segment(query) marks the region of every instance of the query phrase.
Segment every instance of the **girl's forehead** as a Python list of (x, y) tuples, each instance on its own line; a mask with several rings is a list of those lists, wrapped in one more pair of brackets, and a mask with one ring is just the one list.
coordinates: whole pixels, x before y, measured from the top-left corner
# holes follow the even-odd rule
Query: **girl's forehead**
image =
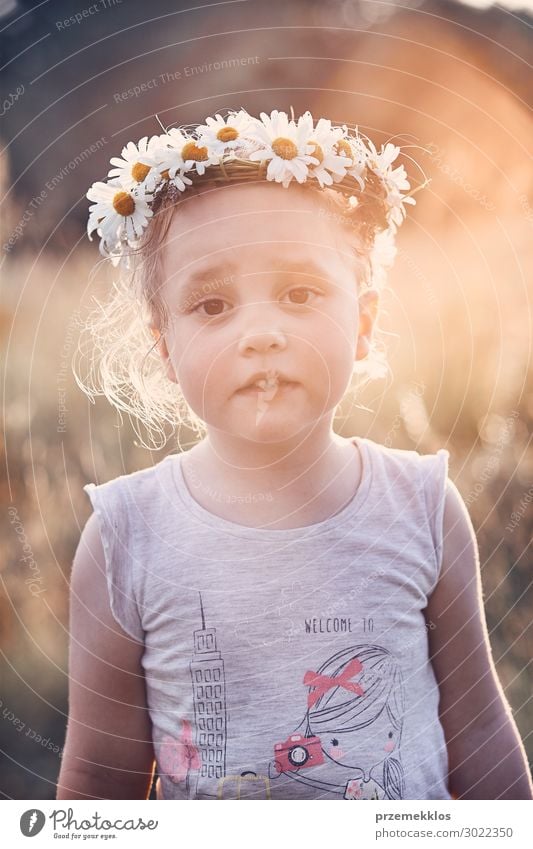
[(318, 194), (303, 186), (292, 186), (285, 188), (275, 183), (257, 183), (229, 183), (206, 189), (200, 193), (192, 193), (180, 203), (179, 209), (185, 209), (184, 218), (202, 219), (206, 216), (213, 217), (242, 213), (244, 214), (276, 211), (281, 208), (287, 210), (313, 212), (317, 213), (323, 203)]
[(172, 219), (163, 248), (164, 262), (175, 268), (177, 262), (181, 266), (199, 262), (218, 253), (221, 257), (230, 254), (233, 261), (266, 260), (292, 255), (300, 260), (323, 253), (331, 260), (334, 254), (344, 254), (347, 262), (353, 253), (353, 242), (345, 228), (341, 227), (323, 201), (304, 189), (267, 185), (253, 186), (244, 184), (224, 187), (189, 199), (178, 207)]

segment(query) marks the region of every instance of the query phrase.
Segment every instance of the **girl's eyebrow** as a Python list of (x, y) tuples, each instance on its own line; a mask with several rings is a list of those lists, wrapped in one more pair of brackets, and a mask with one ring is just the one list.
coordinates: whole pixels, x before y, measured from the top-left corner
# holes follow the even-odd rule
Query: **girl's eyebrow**
[(324, 267), (319, 263), (313, 260), (279, 260), (273, 264), (273, 270), (276, 271), (298, 273), (303, 274), (307, 274), (311, 273), (318, 278), (323, 279), (329, 276), (326, 267)]
[[(213, 291), (231, 286), (237, 278), (238, 272), (237, 264), (229, 260), (222, 263), (214, 262), (207, 263), (191, 272), (184, 280), (179, 289), (180, 297), (188, 296), (200, 289), (203, 293), (207, 294), (205, 286), (210, 283), (209, 290)], [(285, 272), (305, 275), (311, 275), (323, 281), (330, 278), (327, 269), (313, 259), (306, 260), (274, 259), (270, 271), (276, 274)], [(268, 273), (268, 269), (264, 272), (252, 272), (252, 276)]]
[(211, 262), (204, 265), (188, 274), (179, 288), (180, 295), (193, 291), (200, 285), (210, 282), (214, 287), (218, 287), (231, 284), (235, 278), (237, 271), (236, 265), (233, 262), (227, 261), (222, 263), (218, 262)]

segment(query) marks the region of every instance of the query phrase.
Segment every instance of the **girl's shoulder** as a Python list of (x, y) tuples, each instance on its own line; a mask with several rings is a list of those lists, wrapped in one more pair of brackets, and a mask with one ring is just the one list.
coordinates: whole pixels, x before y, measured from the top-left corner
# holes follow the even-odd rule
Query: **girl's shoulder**
[(420, 483), (421, 477), (426, 483), (435, 477), (439, 480), (447, 478), (450, 453), (448, 449), (441, 447), (430, 453), (423, 454), (414, 449), (396, 448), (364, 437), (362, 441), (367, 449), (373, 470), (388, 477), (392, 476), (400, 483), (406, 481), (413, 483)]
[(128, 494), (147, 492), (161, 485), (163, 480), (172, 475), (172, 466), (176, 461), (176, 455), (168, 455), (151, 466), (131, 472), (124, 473), (101, 483), (88, 483), (82, 488), (86, 491), (95, 490), (103, 492), (112, 492)]
[(169, 528), (178, 528), (180, 512), (172, 509), (173, 500), (168, 490), (172, 483), (172, 462), (176, 455), (170, 455), (150, 467), (118, 476), (100, 484), (88, 483), (83, 488), (89, 497), (96, 517), (104, 554), (111, 610), (115, 618), (124, 631), (141, 642), (143, 638), (143, 629), (136, 599), (146, 577), (142, 566), (147, 546), (153, 551), (153, 543), (170, 537)]
[(114, 477), (103, 483), (87, 483), (83, 488), (89, 497), (94, 510), (98, 513), (105, 513), (108, 517), (112, 517), (115, 524), (132, 524), (135, 516), (140, 515), (146, 518), (151, 515), (162, 516), (166, 507), (172, 499), (168, 497), (174, 485), (174, 474), (173, 470), (176, 460), (176, 455), (169, 455), (149, 467)]
[(365, 438), (364, 442), (368, 453), (369, 463), (375, 500), (383, 509), (385, 504), (402, 505), (401, 514), (404, 521), (411, 524), (415, 527), (422, 523), (430, 529), (435, 550), (439, 558), (442, 545), (442, 530), (444, 510), (449, 482), (449, 464), (450, 452), (444, 446), (431, 453), (421, 454), (418, 450), (394, 448)]

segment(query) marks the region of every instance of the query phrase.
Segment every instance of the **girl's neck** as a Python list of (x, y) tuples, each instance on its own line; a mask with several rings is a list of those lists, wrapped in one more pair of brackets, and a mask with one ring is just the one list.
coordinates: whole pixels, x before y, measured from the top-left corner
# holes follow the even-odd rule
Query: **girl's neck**
[(322, 465), (328, 465), (330, 456), (336, 453), (340, 445), (344, 442), (332, 429), (332, 416), (327, 416), (298, 432), (293, 438), (274, 443), (254, 441), (239, 438), (210, 427), (207, 436), (194, 450), (207, 461), (212, 471), (218, 470), (221, 476), (244, 481), (266, 479), (282, 485), (314, 467), (316, 473)]
[(255, 527), (267, 525), (274, 529), (297, 527), (323, 521), (338, 512), (353, 498), (361, 478), (361, 464), (359, 455), (353, 443), (336, 435), (329, 422), (327, 427), (317, 425), (292, 445), (248, 443), (243, 444), (211, 430), (207, 438), (184, 455), (182, 466), (185, 480), (193, 497), (208, 511), (239, 524)]

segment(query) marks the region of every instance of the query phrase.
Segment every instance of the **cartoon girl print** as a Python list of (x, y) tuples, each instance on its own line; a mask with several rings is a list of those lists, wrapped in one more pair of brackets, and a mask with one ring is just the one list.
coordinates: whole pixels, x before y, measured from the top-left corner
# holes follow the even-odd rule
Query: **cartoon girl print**
[(376, 645), (359, 645), (342, 650), (330, 658), (317, 670), (307, 670), (302, 681), (308, 688), (306, 715), (299, 727), (304, 733), (294, 733), (285, 742), (275, 744), (274, 759), (275, 773), (335, 794), (342, 794), (344, 799), (403, 799), (405, 794), (404, 773), (400, 757), (400, 748), (404, 707), (403, 681), (398, 661), (387, 649)]

